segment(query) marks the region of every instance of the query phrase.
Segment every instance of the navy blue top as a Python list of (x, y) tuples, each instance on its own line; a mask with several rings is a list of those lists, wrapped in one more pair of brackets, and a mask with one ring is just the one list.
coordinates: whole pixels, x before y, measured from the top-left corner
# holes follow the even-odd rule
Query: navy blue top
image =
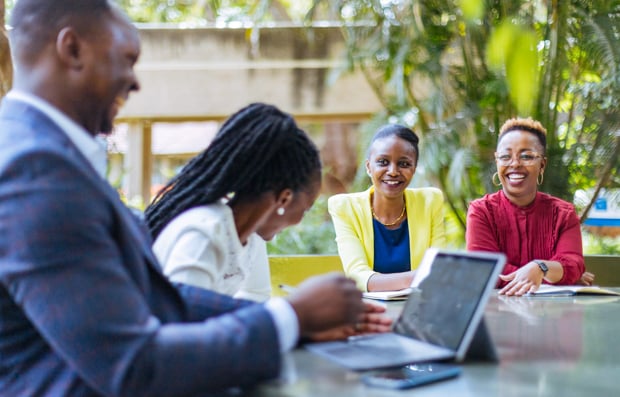
[(394, 273), (403, 272), (411, 270), (410, 263), (410, 254), (409, 233), (407, 221), (402, 222), (400, 226), (396, 229), (391, 230), (373, 218), (374, 244), (374, 271), (382, 273)]

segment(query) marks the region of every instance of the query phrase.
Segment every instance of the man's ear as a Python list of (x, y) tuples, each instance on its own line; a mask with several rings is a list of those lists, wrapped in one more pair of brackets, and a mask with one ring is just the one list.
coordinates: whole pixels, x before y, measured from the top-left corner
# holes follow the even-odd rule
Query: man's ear
[(278, 193), (276, 198), (277, 206), (283, 208), (287, 207), (287, 206), (292, 202), (294, 194), (292, 190), (287, 188)]
[(73, 69), (81, 69), (83, 66), (83, 60), (82, 58), (83, 54), (82, 41), (73, 27), (65, 27), (59, 31), (56, 40), (56, 51), (60, 60), (69, 67)]

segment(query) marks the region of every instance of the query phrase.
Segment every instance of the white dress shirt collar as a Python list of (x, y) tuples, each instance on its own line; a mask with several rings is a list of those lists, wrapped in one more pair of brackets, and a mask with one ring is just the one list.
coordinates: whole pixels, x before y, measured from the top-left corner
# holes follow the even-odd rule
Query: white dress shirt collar
[(107, 166), (107, 154), (105, 142), (93, 136), (81, 126), (76, 123), (63, 113), (46, 101), (32, 94), (21, 91), (11, 90), (6, 96), (6, 98), (24, 102), (36, 108), (50, 118), (61, 129), (84, 156), (92, 165), (101, 177), (105, 178)]

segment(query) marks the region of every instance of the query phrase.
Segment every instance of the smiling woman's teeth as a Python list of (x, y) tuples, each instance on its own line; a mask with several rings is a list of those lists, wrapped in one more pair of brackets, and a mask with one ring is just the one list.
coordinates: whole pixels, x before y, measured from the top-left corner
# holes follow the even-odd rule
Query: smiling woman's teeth
[(511, 180), (521, 180), (525, 178), (525, 176), (521, 174), (513, 174), (506, 176)]

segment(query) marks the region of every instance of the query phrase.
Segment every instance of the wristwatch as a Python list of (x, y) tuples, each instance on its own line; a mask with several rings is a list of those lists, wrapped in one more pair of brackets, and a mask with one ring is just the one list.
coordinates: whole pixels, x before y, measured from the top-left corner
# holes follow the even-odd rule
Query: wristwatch
[(549, 270), (547, 265), (541, 260), (533, 260), (533, 262), (535, 262), (543, 273), (543, 276), (547, 276), (546, 275), (548, 271)]

